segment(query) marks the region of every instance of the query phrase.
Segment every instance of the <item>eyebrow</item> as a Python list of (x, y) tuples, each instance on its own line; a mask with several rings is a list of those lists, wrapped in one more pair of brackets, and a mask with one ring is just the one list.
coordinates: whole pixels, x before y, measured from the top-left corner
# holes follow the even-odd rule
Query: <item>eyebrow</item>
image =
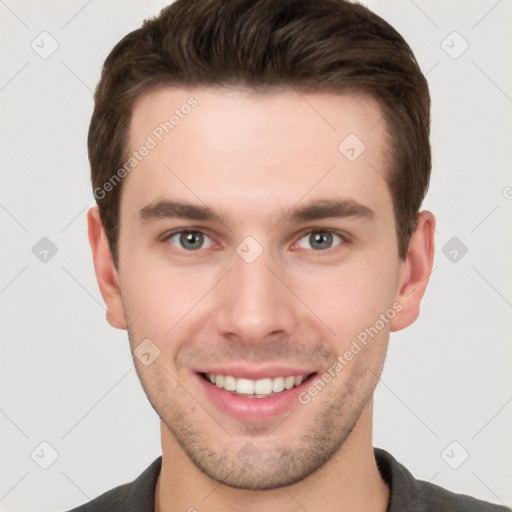
[[(294, 224), (330, 218), (363, 218), (371, 220), (375, 217), (375, 212), (368, 207), (352, 199), (343, 200), (320, 200), (312, 202), (303, 206), (290, 209), (280, 220)], [(220, 221), (225, 223), (221, 216), (214, 213), (209, 207), (164, 199), (145, 205), (138, 213), (138, 217), (141, 223), (147, 223), (158, 220), (172, 218), (211, 222)]]
[(345, 218), (349, 217), (358, 218), (374, 219), (375, 215), (374, 211), (368, 207), (352, 199), (344, 200), (322, 200), (311, 203), (299, 208), (292, 209), (289, 213), (284, 216), (284, 220), (291, 223), (298, 223), (329, 218)]

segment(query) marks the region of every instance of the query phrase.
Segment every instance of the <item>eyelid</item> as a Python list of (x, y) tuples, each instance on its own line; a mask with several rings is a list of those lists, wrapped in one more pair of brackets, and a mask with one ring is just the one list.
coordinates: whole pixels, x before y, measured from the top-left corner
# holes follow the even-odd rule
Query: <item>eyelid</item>
[(159, 238), (164, 239), (166, 239), (173, 235), (181, 233), (187, 233), (192, 232), (194, 233), (199, 232), (207, 236), (212, 237), (208, 234), (208, 230), (204, 228), (186, 227), (180, 227), (165, 232), (159, 236)]

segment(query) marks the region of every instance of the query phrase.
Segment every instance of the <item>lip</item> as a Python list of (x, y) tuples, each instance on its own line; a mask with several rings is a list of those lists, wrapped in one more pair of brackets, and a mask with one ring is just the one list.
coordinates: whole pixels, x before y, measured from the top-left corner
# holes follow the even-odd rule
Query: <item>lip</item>
[[(212, 384), (201, 375), (201, 373), (195, 373), (198, 384), (206, 396), (208, 400), (214, 404), (219, 410), (226, 414), (239, 420), (252, 422), (263, 421), (278, 417), (300, 405), (298, 396), (305, 387), (309, 386), (316, 373), (311, 374), (301, 385), (265, 398), (249, 398), (238, 396)], [(220, 370), (218, 373), (224, 375), (232, 375), (232, 373), (223, 373)], [(258, 378), (263, 378), (270, 377), (268, 373), (263, 377), (258, 376)], [(215, 371), (211, 370), (203, 373), (215, 373)], [(300, 372), (295, 375), (303, 375), (307, 372), (301, 373)], [(274, 376), (283, 376), (282, 372)]]

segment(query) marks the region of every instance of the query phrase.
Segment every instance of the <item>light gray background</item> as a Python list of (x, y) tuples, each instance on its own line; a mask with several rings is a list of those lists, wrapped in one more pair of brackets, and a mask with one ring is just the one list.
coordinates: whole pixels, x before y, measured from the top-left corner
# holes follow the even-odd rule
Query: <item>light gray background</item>
[[(0, 0), (2, 58), (0, 72), (2, 186), (0, 200), (2, 259), (0, 281), (1, 319), (1, 510), (47, 511), (71, 508), (119, 484), (132, 480), (161, 453), (158, 418), (147, 401), (134, 371), (126, 333), (109, 327), (95, 278), (86, 232), (86, 210), (93, 204), (86, 151), (86, 134), (92, 109), (92, 91), (98, 81), (101, 64), (116, 41), (164, 6), (164, 1), (109, 0), (33, 1)], [(438, 222), (435, 266), (419, 320), (405, 331), (392, 335), (388, 358), (376, 395), (374, 444), (388, 450), (418, 478), (494, 502), (512, 505), (511, 268), (511, 96), (511, 0), (449, 1), (371, 1), (367, 4), (395, 26), (410, 43), (430, 83), (433, 102), (433, 177), (425, 207), (435, 212)], [(44, 264), (32, 252), (33, 245), (46, 236), (59, 248), (57, 254)], [(469, 252), (453, 263), (442, 249), (454, 236), (464, 243)], [(32, 40), (48, 49), (51, 41), (39, 39), (45, 30), (58, 42), (58, 49), (45, 60), (31, 48)], [(37, 465), (52, 455), (44, 440), (58, 452), (58, 459), (46, 470)], [(470, 457), (457, 469), (450, 468), (462, 459), (466, 450)], [(453, 58), (464, 46), (464, 39), (470, 47), (457, 58)]]

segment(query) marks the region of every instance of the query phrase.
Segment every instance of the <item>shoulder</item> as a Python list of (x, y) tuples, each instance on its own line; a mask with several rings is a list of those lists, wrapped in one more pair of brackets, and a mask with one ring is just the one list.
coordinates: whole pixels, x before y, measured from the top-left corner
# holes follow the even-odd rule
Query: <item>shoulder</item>
[(94, 499), (66, 512), (132, 512), (153, 512), (156, 483), (160, 472), (162, 456), (160, 456), (133, 481), (116, 487), (107, 491)]
[(417, 480), (418, 485), (423, 487), (423, 493), (425, 501), (428, 505), (427, 510), (436, 511), (467, 512), (511, 512), (509, 508), (484, 501), (475, 498), (464, 494), (457, 494), (434, 484)]
[(390, 500), (387, 512), (511, 512), (512, 509), (480, 500), (464, 494), (457, 494), (432, 483), (415, 479), (411, 473), (391, 455), (384, 450), (375, 447), (374, 451), (375, 457), (380, 474), (390, 489)]

